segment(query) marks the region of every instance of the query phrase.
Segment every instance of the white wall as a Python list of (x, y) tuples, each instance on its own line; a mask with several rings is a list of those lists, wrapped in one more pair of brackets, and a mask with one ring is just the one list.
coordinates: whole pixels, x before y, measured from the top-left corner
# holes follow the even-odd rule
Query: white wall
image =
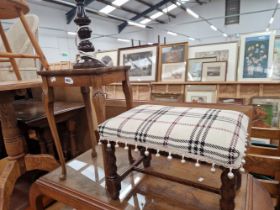
[[(207, 23), (202, 21), (193, 23), (196, 19), (186, 13), (187, 12), (182, 11), (175, 20), (164, 26), (158, 25), (156, 26), (172, 31), (188, 35), (197, 39), (198, 40), (190, 43), (192, 45), (207, 43), (223, 42), (237, 40), (236, 36), (226, 38), (222, 36), (221, 32), (216, 32), (211, 29)], [(274, 11), (269, 11), (253, 14), (245, 15), (241, 15), (240, 20), (240, 24), (237, 24), (225, 26), (224, 23), (224, 18), (212, 20), (210, 22), (217, 27), (223, 31), (230, 35), (234, 35), (237, 33), (247, 33), (263, 31), (265, 30), (272, 15)], [(225, 16), (225, 0), (212, 0), (212, 2), (201, 6), (192, 7), (192, 10), (199, 14), (201, 16), (207, 19), (217, 17), (221, 17)], [(245, 13), (255, 11), (270, 9), (274, 9), (277, 3), (277, 0), (241, 0), (241, 13)], [(162, 37), (166, 37), (168, 42), (187, 41), (187, 38), (182, 36), (174, 37), (167, 34), (158, 30), (153, 30), (155, 31), (150, 31), (148, 40), (152, 42), (159, 33)], [(279, 9), (276, 13), (275, 20), (271, 28), (280, 30), (280, 13)]]

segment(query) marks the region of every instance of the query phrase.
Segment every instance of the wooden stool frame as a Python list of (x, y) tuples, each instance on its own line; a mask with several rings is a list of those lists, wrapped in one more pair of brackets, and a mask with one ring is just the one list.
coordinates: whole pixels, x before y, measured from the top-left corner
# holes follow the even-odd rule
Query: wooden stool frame
[[(132, 93), (129, 81), (128, 74), (129, 67), (115, 67), (113, 68), (104, 67), (100, 68), (73, 70), (49, 71), (39, 72), (43, 79), (43, 91), (45, 102), (46, 110), (51, 129), (59, 155), (62, 166), (61, 180), (66, 178), (66, 169), (63, 155), (55, 123), (53, 117), (53, 91), (54, 87), (81, 87), (81, 92), (82, 92), (86, 108), (89, 125), (89, 130), (92, 135), (95, 133), (99, 139), (97, 129), (98, 123), (105, 121), (105, 105), (106, 103), (103, 91), (103, 86), (116, 82), (122, 82), (122, 85), (126, 100), (126, 108), (129, 109), (133, 107), (132, 100)], [(130, 164), (128, 169), (119, 175), (117, 172), (116, 158), (115, 153), (115, 142), (110, 142), (112, 147), (107, 147), (107, 142), (103, 142), (102, 145), (103, 156), (105, 175), (107, 190), (112, 199), (118, 199), (121, 186), (121, 182), (131, 171), (136, 171), (191, 186), (221, 195), (220, 206), (220, 210), (234, 210), (234, 206), (235, 192), (241, 187), (241, 175), (238, 170), (232, 170), (235, 175), (233, 179), (229, 179), (227, 175), (230, 169), (222, 168), (223, 171), (221, 177), (222, 185), (220, 189), (207, 186), (190, 181), (152, 171), (148, 169), (151, 162), (151, 152), (148, 156), (144, 156), (145, 148), (140, 148), (141, 157), (135, 161), (131, 153), (132, 146), (130, 144), (129, 147), (128, 157)], [(237, 110), (237, 107), (230, 105), (215, 105), (205, 105), (203, 107)], [(251, 116), (251, 107), (238, 108), (238, 110)], [(93, 87), (92, 99), (94, 106), (91, 106), (89, 91), (89, 87)], [(203, 106), (203, 105), (194, 104), (190, 105), (186, 104), (182, 104), (178, 106)], [(92, 142), (92, 149), (94, 155), (96, 142)], [(137, 167), (143, 162), (144, 168)], [(171, 104), (175, 107), (179, 104)]]

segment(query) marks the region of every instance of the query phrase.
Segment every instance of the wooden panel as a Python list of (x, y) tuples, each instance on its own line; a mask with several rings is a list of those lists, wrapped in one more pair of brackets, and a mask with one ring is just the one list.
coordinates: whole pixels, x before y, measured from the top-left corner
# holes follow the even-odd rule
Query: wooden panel
[(138, 93), (138, 86), (132, 86), (132, 88), (133, 100), (139, 100)]
[(259, 85), (253, 85), (249, 84), (251, 85), (240, 85), (240, 98), (245, 98), (245, 103), (248, 104), (249, 104), (250, 98), (254, 96), (258, 96), (259, 94)]
[(18, 81), (12, 81), (4, 82), (0, 82), (0, 91), (6, 91), (13, 90), (24, 89), (28, 88), (41, 87), (42, 84), (42, 80), (40, 79), (36, 79), (38, 80), (34, 80)]
[(176, 94), (180, 93), (183, 94), (184, 92), (184, 85), (168, 85), (168, 93), (172, 93)]
[(225, 97), (225, 98), (229, 97), (231, 98), (236, 97), (237, 86), (235, 85), (219, 85), (219, 94), (218, 92), (219, 97)]
[(263, 95), (266, 96), (280, 96), (280, 85), (276, 84), (265, 84), (267, 85), (263, 85)]
[(152, 92), (155, 93), (166, 93), (167, 86), (165, 85), (152, 85)]
[(121, 85), (117, 85), (116, 87), (115, 85), (115, 98), (118, 99), (124, 99), (125, 98), (124, 95), (123, 90)]
[(141, 100), (150, 100), (150, 96), (151, 92), (150, 87), (149, 85), (145, 86), (138, 86), (138, 99)]
[(110, 85), (105, 87), (105, 91), (107, 95), (108, 100), (109, 99), (111, 99), (115, 98), (115, 93), (114, 89), (115, 91), (115, 86)]

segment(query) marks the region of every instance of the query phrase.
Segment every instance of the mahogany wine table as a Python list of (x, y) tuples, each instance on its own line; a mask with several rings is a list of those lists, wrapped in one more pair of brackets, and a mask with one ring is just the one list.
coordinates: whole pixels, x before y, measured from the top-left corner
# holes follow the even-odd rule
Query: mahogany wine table
[(58, 164), (54, 157), (49, 155), (29, 155), (24, 153), (24, 148), (23, 144), (24, 138), (21, 134), (17, 126), (17, 122), (16, 115), (13, 104), (14, 96), (14, 91), (21, 89), (31, 88), (36, 87), (41, 87), (43, 81), (39, 80), (33, 80), (29, 81), (20, 81), (4, 82), (0, 82), (0, 116), (2, 132), (4, 142), (8, 157), (7, 158), (7, 164), (0, 168), (0, 210), (9, 210), (9, 205), (10, 197), (13, 191), (15, 183), (20, 176), (26, 172), (38, 169), (46, 171), (50, 171), (57, 167)]
[[(97, 157), (91, 158), (91, 151), (86, 152), (67, 164), (68, 175), (66, 180), (60, 180), (59, 176), (61, 172), (57, 169), (38, 179), (33, 185), (30, 192), (30, 204), (32, 210), (42, 210), (41, 201), (43, 195), (47, 196), (76, 209), (89, 210), (114, 210), (118, 209), (123, 210), (141, 209), (150, 210), (215, 210), (219, 209), (219, 195), (169, 181), (136, 172), (131, 173), (126, 179), (122, 181), (122, 187), (119, 200), (111, 200), (105, 189), (105, 179), (102, 155), (102, 146), (97, 146)], [(166, 161), (166, 157), (153, 157), (153, 163), (150, 169), (156, 171), (170, 175), (175, 175), (182, 178), (197, 182), (199, 177), (205, 178), (203, 183), (213, 187), (218, 187), (221, 185), (219, 177), (221, 173), (220, 169), (213, 174), (209, 172), (209, 166), (202, 164), (200, 168), (194, 167), (194, 162), (188, 161), (183, 165), (179, 160)], [(241, 188), (238, 192), (235, 201), (236, 205), (235, 210), (273, 210), (273, 205), (270, 196), (252, 176), (247, 174), (243, 174)], [(121, 148), (116, 148), (116, 154), (118, 162), (118, 169), (121, 171), (125, 169), (128, 163), (127, 152)], [(135, 158), (139, 153), (132, 152)]]

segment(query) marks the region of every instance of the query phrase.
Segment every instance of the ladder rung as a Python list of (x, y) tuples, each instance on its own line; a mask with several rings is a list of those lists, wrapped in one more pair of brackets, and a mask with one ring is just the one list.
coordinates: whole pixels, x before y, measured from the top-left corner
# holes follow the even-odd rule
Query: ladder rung
[(14, 53), (4, 52), (0, 52), (0, 58), (38, 58), (40, 57), (36, 55), (20, 54)]
[(0, 59), (0, 63), (3, 62), (10, 62), (10, 59), (2, 59), (1, 61)]

